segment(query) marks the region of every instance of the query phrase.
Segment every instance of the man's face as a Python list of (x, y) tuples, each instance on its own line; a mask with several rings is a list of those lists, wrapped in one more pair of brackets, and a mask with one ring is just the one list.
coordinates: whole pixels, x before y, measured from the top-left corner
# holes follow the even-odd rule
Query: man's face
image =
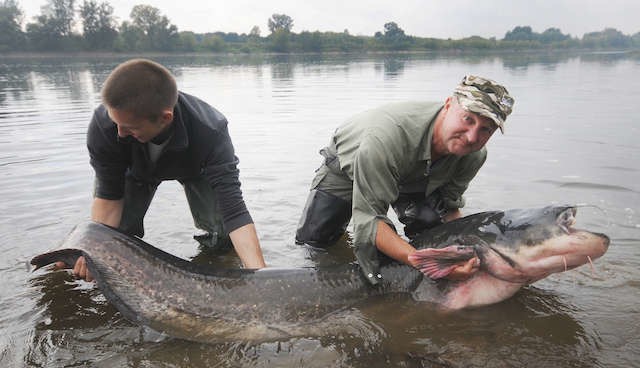
[(146, 143), (154, 138), (166, 129), (171, 123), (173, 117), (171, 112), (166, 112), (156, 121), (140, 118), (136, 115), (128, 111), (114, 109), (108, 107), (107, 109), (109, 117), (112, 119), (117, 126), (118, 136), (122, 138), (130, 136), (142, 143)]
[(484, 146), (495, 131), (497, 127), (493, 121), (487, 117), (466, 110), (460, 106), (455, 97), (450, 97), (445, 104), (445, 114), (439, 136), (446, 152), (441, 152), (444, 154), (451, 154), (459, 156), (465, 155), (479, 150)]

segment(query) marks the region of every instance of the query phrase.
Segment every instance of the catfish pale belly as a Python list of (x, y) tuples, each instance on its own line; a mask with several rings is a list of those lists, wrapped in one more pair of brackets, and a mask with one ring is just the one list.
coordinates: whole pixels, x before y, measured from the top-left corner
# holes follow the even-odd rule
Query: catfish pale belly
[[(30, 262), (38, 268), (60, 260), (71, 268), (79, 256), (84, 256), (97, 285), (105, 296), (128, 320), (174, 337), (200, 342), (261, 341), (285, 339), (297, 336), (322, 336), (340, 329), (349, 315), (341, 312), (374, 296), (395, 293), (403, 293), (442, 309), (451, 310), (488, 305), (509, 298), (523, 286), (552, 274), (577, 267), (603, 255), (610, 244), (607, 236), (573, 228), (577, 208), (569, 206), (552, 206), (543, 208), (484, 212), (464, 217), (429, 230), (415, 238), (412, 243), (417, 248), (426, 248), (414, 260), (420, 270), (388, 260), (381, 268), (382, 282), (376, 286), (370, 286), (356, 263), (333, 267), (249, 270), (245, 269), (213, 269), (197, 265), (169, 254), (137, 238), (129, 236), (107, 226), (91, 222), (77, 226), (69, 235), (59, 249), (36, 256)], [(445, 278), (452, 269), (474, 257), (479, 260), (478, 271), (469, 279), (462, 281), (450, 281)]]

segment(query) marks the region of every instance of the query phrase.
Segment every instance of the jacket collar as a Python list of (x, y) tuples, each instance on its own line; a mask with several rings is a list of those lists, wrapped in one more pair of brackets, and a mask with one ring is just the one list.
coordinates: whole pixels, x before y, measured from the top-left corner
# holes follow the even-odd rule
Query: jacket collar
[(180, 93), (179, 97), (178, 102), (174, 108), (174, 119), (172, 123), (174, 131), (169, 143), (168, 144), (165, 149), (166, 151), (171, 150), (179, 151), (184, 150), (189, 146), (189, 140), (187, 128), (186, 128), (180, 101), (182, 97)]

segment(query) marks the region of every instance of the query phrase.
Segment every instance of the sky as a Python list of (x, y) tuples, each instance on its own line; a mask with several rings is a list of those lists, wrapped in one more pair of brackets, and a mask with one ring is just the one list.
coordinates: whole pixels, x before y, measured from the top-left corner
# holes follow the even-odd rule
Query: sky
[[(129, 19), (129, 13), (134, 5), (145, 4), (155, 7), (182, 31), (201, 33), (220, 31), (225, 32), (249, 33), (252, 27), (258, 25), (263, 36), (268, 35), (267, 21), (272, 14), (286, 14), (293, 19), (293, 32), (312, 31), (328, 31), (341, 32), (347, 29), (351, 35), (372, 35), (377, 31), (383, 31), (384, 23), (394, 21), (410, 36), (458, 39), (475, 35), (487, 38), (494, 37), (500, 39), (516, 26), (531, 26), (534, 31), (540, 33), (551, 27), (559, 28), (564, 34), (580, 37), (589, 32), (600, 31), (607, 27), (613, 27), (628, 35), (640, 32), (638, 17), (640, 13), (640, 0), (180, 0), (106, 0), (113, 6), (118, 22)], [(25, 14), (25, 24), (33, 21), (33, 17), (41, 13), (40, 9), (48, 0), (16, 0)], [(83, 0), (76, 0), (76, 4), (81, 4)]]

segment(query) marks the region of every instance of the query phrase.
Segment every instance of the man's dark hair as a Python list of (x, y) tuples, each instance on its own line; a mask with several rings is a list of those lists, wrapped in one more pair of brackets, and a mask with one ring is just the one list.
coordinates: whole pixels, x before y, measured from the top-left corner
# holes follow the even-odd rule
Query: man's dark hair
[(110, 108), (130, 112), (139, 117), (155, 121), (161, 116), (163, 110), (172, 109), (176, 105), (178, 97), (176, 82), (171, 73), (163, 66), (155, 62), (144, 59), (132, 59), (117, 66), (106, 79), (101, 91), (103, 103)]

